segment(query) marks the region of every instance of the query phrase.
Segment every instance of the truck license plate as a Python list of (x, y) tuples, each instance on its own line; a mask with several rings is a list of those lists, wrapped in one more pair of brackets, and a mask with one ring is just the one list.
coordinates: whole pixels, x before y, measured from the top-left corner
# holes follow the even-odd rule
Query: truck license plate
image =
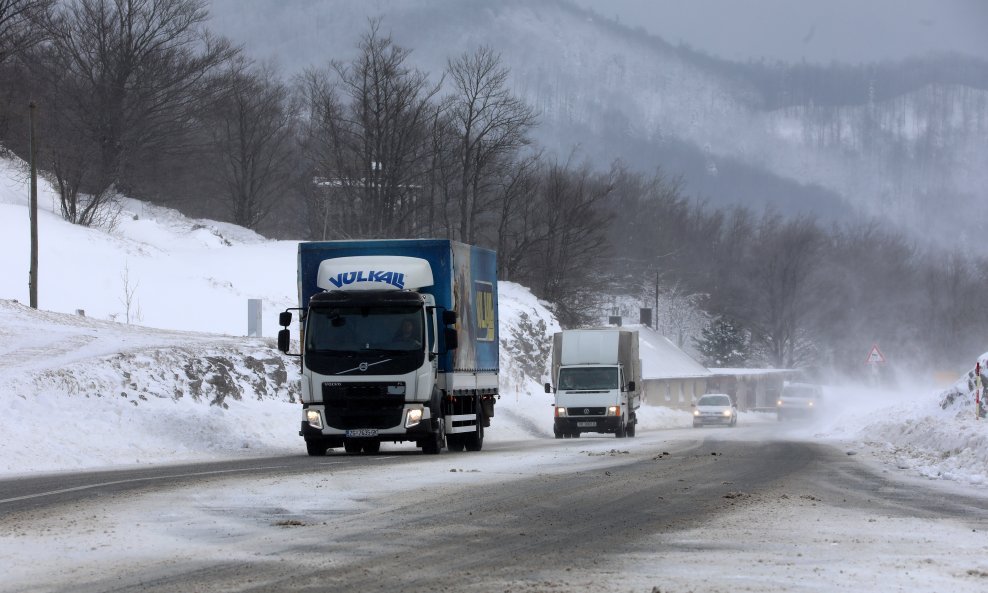
[(378, 429), (351, 429), (346, 431), (345, 436), (349, 438), (353, 438), (374, 437), (378, 436)]
[(596, 422), (577, 422), (577, 426), (580, 427), (596, 427)]

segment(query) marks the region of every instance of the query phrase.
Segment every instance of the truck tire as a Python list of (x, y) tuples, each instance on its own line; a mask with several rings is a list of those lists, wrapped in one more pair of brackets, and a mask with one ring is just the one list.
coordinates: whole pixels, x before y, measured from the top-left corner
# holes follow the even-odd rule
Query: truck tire
[(374, 440), (368, 440), (363, 443), (361, 448), (364, 453), (371, 454), (375, 454), (379, 452), (381, 445), (380, 441)]
[(636, 436), (636, 431), (637, 419), (635, 419), (627, 426), (627, 436), (632, 438)]
[(344, 439), (344, 450), (349, 454), (355, 454), (360, 453), (362, 448), (360, 442), (352, 439)]
[(305, 442), (308, 455), (311, 456), (326, 456), (328, 447), (320, 440), (307, 440)]
[(435, 419), (436, 423), (436, 431), (423, 443), (422, 448), (424, 454), (436, 455), (440, 453), (442, 449), (446, 444), (445, 433), (444, 418), (440, 417)]
[(467, 451), (481, 451), (483, 446), (484, 434), (484, 420), (482, 412), (476, 415), (476, 431), (471, 433), (466, 433), (463, 435), (465, 438), (465, 447)]
[(620, 424), (615, 432), (616, 438), (626, 438), (627, 435), (626, 426), (625, 424)]

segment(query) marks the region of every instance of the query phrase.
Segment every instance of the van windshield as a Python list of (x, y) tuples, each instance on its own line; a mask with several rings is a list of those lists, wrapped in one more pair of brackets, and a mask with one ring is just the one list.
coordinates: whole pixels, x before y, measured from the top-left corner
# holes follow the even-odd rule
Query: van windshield
[(619, 388), (618, 367), (584, 367), (582, 368), (560, 368), (558, 389), (569, 390), (610, 390)]

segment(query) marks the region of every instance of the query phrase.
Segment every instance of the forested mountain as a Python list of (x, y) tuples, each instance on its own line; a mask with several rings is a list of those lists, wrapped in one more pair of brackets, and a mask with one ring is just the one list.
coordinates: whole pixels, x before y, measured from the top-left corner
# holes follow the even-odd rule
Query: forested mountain
[(256, 58), (273, 59), (288, 73), (350, 56), (368, 18), (382, 17), (382, 29), (413, 51), (411, 61), (438, 81), (448, 59), (483, 44), (496, 49), (511, 72), (511, 88), (540, 113), (540, 126), (533, 132), (540, 145), (565, 159), (571, 152), (603, 168), (616, 158), (641, 171), (660, 167), (668, 175), (684, 177), (686, 192), (715, 206), (742, 204), (757, 210), (770, 204), (786, 215), (805, 212), (843, 220), (869, 214), (903, 229), (982, 251), (975, 219), (962, 213), (974, 211), (988, 196), (988, 61), (958, 56), (923, 56), (897, 63), (810, 65), (725, 62), (629, 28), (560, 0), (538, 2), (462, 0), (378, 1), (366, 2), (296, 0), (274, 4), (260, 0), (212, 0), (213, 27), (240, 43)]
[(660, 330), (689, 347), (713, 322), (737, 332), (732, 338), (751, 346), (749, 363), (782, 367), (829, 365), (860, 373), (862, 355), (876, 341), (904, 365), (946, 367), (982, 352), (988, 324), (988, 247), (980, 238), (988, 175), (988, 62), (956, 56), (920, 57), (899, 63), (848, 65), (729, 63), (622, 26), (563, 0), (375, 0), (10, 0), (0, 3), (0, 152), (28, 160), (32, 114), (36, 117), (38, 169), (51, 181), (62, 217), (81, 226), (115, 227), (121, 196), (174, 207), (191, 216), (232, 222), (271, 237), (311, 240), (442, 237), (497, 249), (499, 278), (529, 286), (568, 327), (599, 323), (605, 310), (654, 306)]

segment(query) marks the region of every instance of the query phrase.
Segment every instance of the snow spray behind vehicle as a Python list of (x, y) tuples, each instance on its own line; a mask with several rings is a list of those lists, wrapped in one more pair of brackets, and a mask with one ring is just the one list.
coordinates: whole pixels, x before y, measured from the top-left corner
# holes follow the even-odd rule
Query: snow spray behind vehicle
[[(303, 418), (300, 431), (310, 455), (324, 455), (328, 448), (343, 446), (348, 453), (379, 451), (381, 442), (413, 441), (427, 453), (438, 454), (442, 449), (479, 451), (482, 447), (485, 427), (489, 426), (498, 392), (498, 360), (496, 254), (492, 251), (444, 239), (307, 242), (299, 244), (298, 267)], [(282, 312), (279, 349), (288, 352), (291, 312)]]

